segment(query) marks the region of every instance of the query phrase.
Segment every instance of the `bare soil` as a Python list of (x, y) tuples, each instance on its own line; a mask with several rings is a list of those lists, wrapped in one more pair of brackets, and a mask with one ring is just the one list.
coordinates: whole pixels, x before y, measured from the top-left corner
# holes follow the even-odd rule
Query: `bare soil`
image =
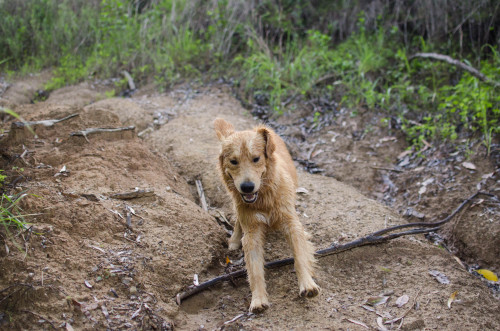
[[(266, 275), (271, 307), (261, 315), (247, 314), (251, 293), (244, 278), (218, 285), (177, 305), (175, 295), (193, 284), (194, 275), (204, 281), (225, 272), (227, 256), (236, 264), (242, 253), (228, 253), (226, 229), (212, 216), (220, 212), (232, 219), (231, 206), (216, 172), (216, 160), (219, 149), (213, 130), (213, 119), (222, 117), (233, 123), (237, 129), (250, 128), (258, 122), (237, 102), (226, 85), (195, 89), (187, 84), (162, 95), (149, 86), (141, 89), (128, 99), (103, 97), (107, 87), (87, 83), (53, 92), (46, 101), (29, 104), (32, 99), (20, 92), (37, 90), (44, 80), (28, 78), (12, 84), (2, 95), (0, 105), (8, 106), (29, 121), (61, 118), (73, 114), (77, 116), (49, 127), (35, 126), (36, 138), (25, 128), (10, 128), (11, 119), (4, 119), (2, 141), (2, 169), (15, 169), (9, 173), (12, 193), (27, 192), (21, 203), (32, 227), (13, 238), (2, 233), (0, 255), (0, 327), (4, 329), (157, 329), (200, 330), (225, 329), (262, 330), (305, 329), (350, 330), (370, 328), (378, 330), (377, 319), (381, 314), (387, 320), (405, 316), (386, 329), (500, 329), (499, 301), (484, 281), (465, 270), (449, 252), (433, 244), (422, 235), (404, 237), (385, 244), (366, 246), (318, 260), (317, 280), (323, 291), (314, 299), (300, 299), (293, 266), (268, 271)], [(390, 167), (405, 146), (401, 137), (386, 140), (387, 130), (373, 124), (373, 130), (362, 137), (349, 132), (363, 131), (372, 120), (366, 115), (357, 119), (340, 114), (336, 123), (308, 132), (297, 131), (300, 119), (289, 114), (274, 122), (287, 141), (299, 168), (313, 169), (311, 161), (324, 170), (320, 175), (299, 170), (299, 186), (307, 190), (298, 196), (297, 210), (317, 249), (349, 241), (388, 226), (407, 223), (398, 213), (397, 193), (392, 195), (395, 209), (380, 203), (389, 191), (376, 167)], [(493, 223), (489, 234), (478, 226), (471, 228), (475, 235), (498, 241), (498, 214), (487, 214), (493, 203), (486, 201), (462, 213), (449, 230), (470, 219)], [(419, 210), (426, 214), (439, 216), (449, 213), (466, 195), (458, 186), (449, 199), (435, 187), (433, 198), (441, 197), (439, 211)], [(290, 250), (279, 233), (269, 233), (265, 259), (270, 260), (291, 256)], [(135, 125), (137, 130), (76, 136), (70, 134), (91, 127), (116, 128)], [(494, 165), (473, 161), (478, 168), (469, 181), (475, 185), (480, 176), (494, 171)], [(194, 180), (202, 181), (210, 208), (207, 213), (200, 206)], [(127, 200), (116, 199), (112, 194), (130, 192), (137, 189), (151, 192), (148, 196)], [(388, 295), (388, 301), (369, 310), (362, 307), (371, 296)], [(449, 284), (442, 284), (428, 273), (435, 269), (449, 278)], [(498, 254), (493, 253), (489, 264), (484, 266), (498, 272)], [(395, 177), (413, 174), (412, 170), (386, 175), (397, 187)], [(405, 294), (409, 302), (398, 308), (395, 301)], [(448, 308), (448, 298), (456, 291), (456, 301)], [(417, 177), (417, 192), (426, 178)], [(407, 199), (411, 200), (413, 191), (406, 185)], [(455, 169), (465, 178), (471, 172)], [(484, 240), (469, 240), (484, 246)]]

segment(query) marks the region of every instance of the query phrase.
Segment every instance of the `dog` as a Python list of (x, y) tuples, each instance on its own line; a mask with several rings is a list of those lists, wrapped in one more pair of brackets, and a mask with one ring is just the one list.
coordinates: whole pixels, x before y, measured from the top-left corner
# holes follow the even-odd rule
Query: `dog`
[(222, 119), (216, 119), (214, 123), (215, 132), (221, 144), (221, 152), (219, 156), (219, 171), (226, 188), (232, 199), (237, 218), (233, 233), (228, 242), (228, 250), (235, 250), (243, 246), (244, 255), (252, 298), (249, 310), (254, 313), (262, 312), (269, 307), (264, 274), (264, 243), (266, 231), (270, 229), (282, 230), (293, 252), (295, 267), (298, 279), (300, 296), (311, 297), (318, 295), (320, 289), (313, 279), (313, 273), (315, 264), (314, 249), (298, 217), (295, 208), (297, 181), (297, 173), (292, 159), (283, 140), (271, 128), (261, 125), (251, 130), (236, 132), (231, 124)]

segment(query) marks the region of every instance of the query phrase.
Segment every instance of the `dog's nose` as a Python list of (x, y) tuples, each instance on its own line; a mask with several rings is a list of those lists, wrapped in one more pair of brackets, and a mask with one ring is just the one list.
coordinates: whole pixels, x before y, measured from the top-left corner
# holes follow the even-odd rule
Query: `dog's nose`
[(247, 193), (252, 193), (255, 187), (254, 183), (250, 182), (243, 182), (240, 187), (242, 191), (242, 192)]

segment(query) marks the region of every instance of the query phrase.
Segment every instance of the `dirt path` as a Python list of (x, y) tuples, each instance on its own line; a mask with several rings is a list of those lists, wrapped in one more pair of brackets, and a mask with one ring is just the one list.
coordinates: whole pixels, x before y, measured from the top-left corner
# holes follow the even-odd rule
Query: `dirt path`
[[(59, 118), (75, 113), (80, 115), (50, 127), (36, 127), (37, 139), (24, 130), (13, 130), (3, 138), (2, 145), (11, 147), (6, 155), (26, 153), (22, 159), (4, 158), (2, 168), (25, 168), (16, 190), (29, 190), (30, 195), (23, 199), (23, 209), (36, 215), (29, 219), (34, 228), (29, 240), (16, 239), (23, 249), (17, 250), (11, 241), (5, 241), (10, 251), (1, 250), (0, 289), (6, 289), (2, 294), (0, 324), (3, 328), (46, 329), (70, 325), (75, 329), (134, 329), (145, 328), (190, 330), (223, 328), (230, 329), (332, 329), (337, 330), (364, 329), (360, 322), (375, 330), (379, 314), (388, 320), (405, 315), (404, 319), (384, 326), (390, 329), (401, 325), (406, 329), (500, 329), (499, 304), (482, 281), (466, 272), (451, 255), (419, 236), (398, 239), (386, 244), (361, 248), (322, 259), (318, 263), (317, 279), (322, 291), (318, 298), (308, 300), (299, 298), (293, 266), (266, 273), (271, 308), (262, 315), (247, 315), (250, 293), (245, 279), (221, 285), (185, 301), (179, 308), (173, 296), (191, 284), (196, 273), (201, 282), (224, 272), (226, 255), (236, 262), (242, 253), (229, 255), (225, 244), (226, 232), (211, 215), (216, 207), (231, 218), (230, 205), (216, 173), (215, 164), (218, 148), (211, 124), (216, 117), (223, 117), (240, 129), (249, 128), (256, 123), (224, 87), (195, 90), (188, 86), (162, 95), (150, 89), (142, 89), (131, 99), (103, 99), (103, 89), (82, 84), (51, 95), (47, 101), (31, 105), (10, 101), (10, 106), (27, 120)], [(309, 193), (299, 195), (297, 210), (318, 249), (349, 241), (379, 229), (404, 222), (394, 211), (362, 195), (355, 189), (332, 178), (300, 172), (299, 185)], [(290, 251), (279, 233), (271, 233), (266, 246), (266, 260), (290, 256)], [(87, 137), (70, 136), (71, 132), (91, 127), (118, 127), (136, 125), (136, 132), (94, 134)], [(211, 210), (207, 213), (200, 209), (193, 181), (202, 180)], [(129, 200), (115, 199), (112, 194), (132, 191), (136, 188), (155, 192), (150, 196)], [(387, 295), (388, 301), (369, 310), (361, 307), (369, 297)], [(441, 284), (428, 273), (436, 269), (449, 279), (449, 284)], [(394, 302), (406, 294), (410, 301), (399, 308)], [(447, 300), (457, 290), (457, 299), (449, 310)], [(7, 89), (3, 100), (13, 100)]]

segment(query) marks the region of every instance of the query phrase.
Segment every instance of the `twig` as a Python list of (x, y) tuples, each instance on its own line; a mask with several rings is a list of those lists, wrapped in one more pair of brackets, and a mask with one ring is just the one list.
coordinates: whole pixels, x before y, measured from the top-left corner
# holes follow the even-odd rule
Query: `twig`
[(135, 85), (132, 77), (126, 70), (122, 71), (123, 76), (127, 79), (130, 90), (134, 91), (135, 89), (136, 91), (136, 87)]
[(393, 168), (379, 167), (374, 166), (370, 166), (370, 168), (378, 170), (383, 170), (397, 172), (403, 172), (403, 170)]
[(403, 319), (411, 310), (415, 306), (416, 302), (417, 299), (421, 291), (421, 289), (418, 291), (415, 298), (414, 299), (413, 303), (400, 317), (390, 320), (384, 322), (384, 324), (391, 324), (398, 321)]
[(53, 322), (42, 316), (38, 314), (28, 310), (19, 310), (22, 312), (29, 313), (39, 318), (40, 319), (42, 319), (47, 322), (56, 330), (58, 330), (57, 329)]
[(79, 116), (80, 115), (76, 113), (67, 116), (60, 119), (52, 119), (37, 121), (14, 122), (13, 121), (12, 126), (14, 128), (19, 128), (27, 126), (31, 126), (42, 125), (46, 127), (50, 127), (57, 123), (70, 119), (74, 117)]
[(135, 126), (128, 126), (130, 127), (110, 128), (90, 128), (83, 130), (70, 133), (70, 136), (83, 136), (88, 142), (87, 135), (95, 133), (112, 132), (131, 131), (135, 130)]
[(154, 190), (147, 189), (141, 190), (143, 189), (136, 189), (136, 190), (129, 192), (117, 193), (110, 195), (110, 198), (117, 199), (126, 200), (145, 197), (154, 196)]
[(203, 210), (208, 211), (208, 208), (206, 200), (205, 195), (202, 184), (203, 183), (199, 180), (195, 180), (195, 182), (200, 199), (200, 200)]
[(427, 58), (435, 60), (443, 61), (458, 67), (466, 71), (485, 82), (493, 85), (496, 87), (500, 87), (500, 83), (492, 80), (488, 77), (476, 69), (458, 60), (454, 59), (449, 56), (435, 53), (417, 53), (409, 57), (409, 61), (417, 57), (423, 58)]
[[(478, 191), (463, 201), (451, 214), (441, 221), (433, 223), (425, 223), (421, 222), (404, 224), (380, 230), (342, 245), (333, 246), (320, 250), (316, 251), (316, 257), (320, 258), (352, 249), (358, 247), (383, 243), (402, 236), (427, 233), (439, 230), (441, 226), (450, 220), (472, 200), (479, 195), (485, 195), (495, 197), (495, 195), (482, 191)], [(219, 276), (202, 283), (195, 287), (190, 288), (186, 291), (176, 295), (177, 304), (181, 304), (183, 300), (221, 282), (245, 276), (248, 275), (246, 269), (242, 269)], [(295, 263), (293, 258), (285, 258), (287, 259), (273, 261), (269, 262), (263, 266), (267, 269), (273, 269)], [(418, 226), (425, 227), (384, 235), (386, 233), (405, 228)]]

